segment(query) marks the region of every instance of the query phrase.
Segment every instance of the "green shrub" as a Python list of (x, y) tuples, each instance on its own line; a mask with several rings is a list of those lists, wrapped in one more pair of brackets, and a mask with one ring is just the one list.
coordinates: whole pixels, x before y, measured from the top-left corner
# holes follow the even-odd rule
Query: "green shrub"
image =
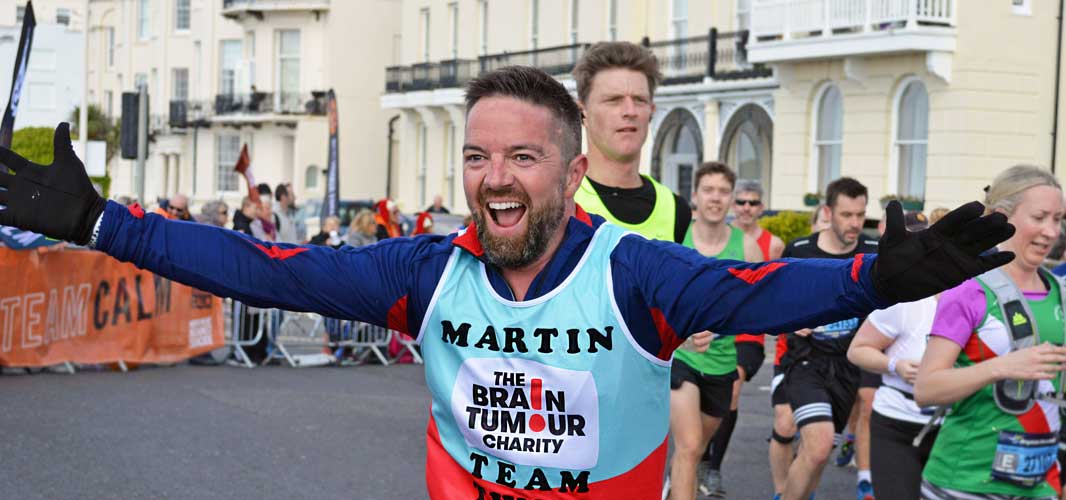
[(14, 131), (12, 139), (11, 149), (31, 161), (39, 164), (46, 165), (50, 164), (53, 159), (53, 143), (54, 129), (47, 127), (28, 127)]
[(783, 211), (773, 216), (762, 217), (759, 221), (760, 226), (782, 239), (786, 244), (791, 241), (797, 238), (809, 235), (811, 231), (810, 219), (811, 214), (807, 212)]

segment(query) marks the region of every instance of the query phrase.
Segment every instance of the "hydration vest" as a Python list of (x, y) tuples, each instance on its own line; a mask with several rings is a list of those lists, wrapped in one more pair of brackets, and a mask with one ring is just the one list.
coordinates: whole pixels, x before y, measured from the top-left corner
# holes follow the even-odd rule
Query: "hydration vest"
[[(1029, 305), (1023, 293), (1004, 271), (998, 268), (983, 274), (977, 278), (994, 296), (1002, 314), (1003, 321), (1011, 336), (1011, 352), (1036, 345), (1039, 335), (1038, 328)], [(1034, 406), (1037, 395), (1037, 381), (1007, 379), (996, 382), (993, 391), (995, 403), (1000, 410), (1012, 415), (1022, 415)], [(1050, 286), (1058, 287), (1062, 308), (1066, 312), (1066, 295), (1062, 294), (1063, 283), (1062, 279), (1041, 268), (1038, 272), (1048, 280)], [(1058, 398), (1062, 399), (1062, 388), (1060, 384)]]

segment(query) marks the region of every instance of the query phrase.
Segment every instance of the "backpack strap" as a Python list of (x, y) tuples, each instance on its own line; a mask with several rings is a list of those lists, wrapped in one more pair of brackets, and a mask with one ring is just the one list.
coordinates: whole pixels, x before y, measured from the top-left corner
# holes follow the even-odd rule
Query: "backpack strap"
[[(1000, 267), (983, 274), (977, 278), (992, 292), (1000, 309), (1004, 324), (1011, 336), (1011, 352), (1035, 345), (1038, 334), (1031, 310), (1022, 292)], [(1035, 403), (1037, 385), (1035, 381), (1007, 379), (996, 382), (993, 389), (994, 401), (1001, 411), (1013, 415), (1020, 415), (1030, 410)]]

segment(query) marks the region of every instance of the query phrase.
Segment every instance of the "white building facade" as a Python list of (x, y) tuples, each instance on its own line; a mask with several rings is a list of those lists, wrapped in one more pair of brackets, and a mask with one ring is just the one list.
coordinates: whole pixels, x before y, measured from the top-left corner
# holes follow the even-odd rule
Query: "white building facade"
[[(150, 97), (150, 144), (142, 204), (180, 192), (189, 195), (195, 204), (220, 198), (235, 206), (246, 193), (245, 183), (232, 170), (243, 144), (248, 146), (255, 180), (272, 186), (291, 181), (299, 202), (323, 197), (328, 135), (325, 93), (332, 87), (337, 95), (340, 118), (341, 197), (348, 198), (380, 197), (385, 187), (371, 187), (366, 181), (384, 169), (386, 134), (376, 123), (387, 121), (375, 97), (363, 98), (363, 87), (382, 87), (388, 51), (371, 51), (352, 72), (349, 47), (389, 45), (398, 27), (365, 16), (355, 3), (370, 4), (385, 15), (398, 1), (339, 2), (326, 0), (94, 0), (91, 5), (89, 99), (117, 119), (121, 114), (121, 95), (145, 84)], [(112, 194), (137, 196), (134, 161), (116, 158), (111, 165)]]
[[(76, 77), (84, 72), (83, 20), (80, 14), (80, 1), (49, 1), (34, 3), (37, 24), (15, 125), (16, 129), (28, 127), (55, 127), (58, 122), (71, 120), (73, 112), (80, 104), (84, 80)], [(22, 16), (25, 11), (24, 3), (16, 4), (12, 2), (6, 6), (0, 5), (0, 106), (6, 106), (12, 81), (11, 77), (15, 63), (22, 26)]]

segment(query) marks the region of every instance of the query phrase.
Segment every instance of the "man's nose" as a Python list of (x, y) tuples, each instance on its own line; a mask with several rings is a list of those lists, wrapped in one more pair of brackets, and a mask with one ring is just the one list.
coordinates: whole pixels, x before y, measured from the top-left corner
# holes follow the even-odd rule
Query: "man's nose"
[(495, 156), (490, 159), (489, 170), (483, 183), (489, 187), (500, 187), (510, 185), (514, 179), (505, 160), (502, 156)]

